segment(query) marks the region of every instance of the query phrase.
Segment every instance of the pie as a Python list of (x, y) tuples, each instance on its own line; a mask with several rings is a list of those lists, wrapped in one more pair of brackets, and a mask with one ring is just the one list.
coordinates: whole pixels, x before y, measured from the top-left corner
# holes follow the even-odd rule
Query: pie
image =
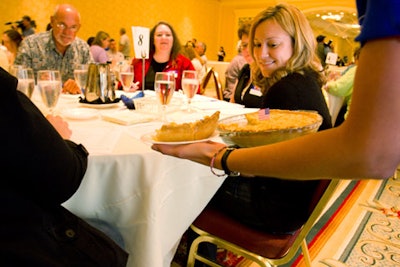
[(246, 120), (237, 122), (225, 123), (221, 122), (218, 126), (220, 130), (224, 131), (235, 132), (259, 132), (290, 129), (300, 128), (320, 122), (321, 122), (321, 116), (317, 112), (303, 111), (295, 111), (287, 110), (271, 109), (270, 112), (269, 119), (261, 120), (260, 121), (258, 112), (254, 113), (245, 114)]
[(193, 122), (183, 123), (179, 124), (174, 122), (167, 124), (162, 125), (160, 129), (156, 130), (156, 135), (152, 138), (156, 141), (169, 142), (192, 141), (205, 139), (211, 136), (215, 131), (217, 127), (220, 113), (218, 110), (212, 116), (206, 116), (202, 119)]

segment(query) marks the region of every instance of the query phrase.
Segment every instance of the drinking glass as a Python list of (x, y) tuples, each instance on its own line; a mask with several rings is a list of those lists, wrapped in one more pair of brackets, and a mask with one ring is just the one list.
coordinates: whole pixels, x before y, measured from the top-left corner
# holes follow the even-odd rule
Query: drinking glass
[(188, 112), (192, 112), (191, 103), (192, 98), (193, 98), (197, 91), (199, 87), (199, 80), (197, 75), (197, 71), (184, 70), (182, 76), (182, 88), (187, 100), (187, 110)]
[(129, 92), (131, 87), (133, 83), (134, 77), (134, 70), (132, 65), (122, 64), (120, 67), (119, 73), (120, 81), (123, 87), (123, 90)]
[(33, 71), (31, 68), (26, 68), (20, 67), (15, 69), (15, 76), (18, 80), (18, 84), (17, 89), (18, 90), (22, 92), (30, 98), (32, 97), (32, 94), (34, 90), (35, 83)]
[(9, 68), (9, 73), (14, 76), (17, 77), (17, 73), (19, 69), (24, 68), (24, 65), (20, 65), (14, 64), (15, 65), (11, 65)]
[(55, 70), (42, 70), (37, 72), (37, 82), (38, 86), (42, 99), (50, 114), (53, 114), (54, 109), (58, 101), (62, 88), (61, 76), (59, 71)]
[(88, 71), (88, 65), (86, 64), (76, 64), (74, 70), (74, 75), (75, 81), (80, 88), (82, 93), (83, 95), (86, 87)]
[(156, 95), (156, 97), (161, 107), (161, 114), (162, 120), (163, 122), (167, 122), (166, 116), (166, 112), (167, 106), (170, 102), (172, 98), (173, 94), (175, 90), (175, 73), (173, 72), (156, 72), (155, 77), (155, 83), (154, 87)]

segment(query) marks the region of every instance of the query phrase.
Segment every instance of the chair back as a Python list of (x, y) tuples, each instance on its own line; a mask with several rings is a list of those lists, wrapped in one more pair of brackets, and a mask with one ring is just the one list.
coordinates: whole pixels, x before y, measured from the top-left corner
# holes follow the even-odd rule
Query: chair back
[[(301, 246), (306, 262), (310, 262), (307, 245), (305, 239), (311, 229), (322, 213), (333, 194), (338, 184), (339, 180), (322, 180), (315, 191), (313, 198), (310, 204), (310, 216), (302, 227), (292, 234), (272, 234), (251, 228), (241, 223), (210, 207), (206, 207), (203, 211), (193, 223), (191, 227), (199, 236), (193, 242), (189, 253), (188, 266), (192, 266), (195, 259), (200, 260), (209, 264), (209, 261), (197, 253), (198, 245), (203, 242), (210, 242), (244, 257), (252, 260), (262, 266), (281, 265), (289, 262), (296, 254)], [(219, 265), (210, 264), (214, 267)]]
[(215, 90), (212, 96), (220, 100), (223, 100), (223, 96), (222, 87), (221, 81), (220, 81), (218, 73), (215, 71), (213, 67), (208, 67), (207, 70), (206, 74), (204, 77), (202, 83), (201, 81), (200, 93), (202, 94), (206, 94), (207, 88), (207, 86), (211, 78), (213, 78), (212, 79), (214, 83), (214, 90)]

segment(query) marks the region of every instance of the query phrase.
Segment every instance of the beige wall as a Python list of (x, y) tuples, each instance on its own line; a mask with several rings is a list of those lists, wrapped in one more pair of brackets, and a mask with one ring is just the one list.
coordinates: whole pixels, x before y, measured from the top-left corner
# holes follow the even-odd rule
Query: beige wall
[[(164, 20), (170, 23), (178, 34), (182, 44), (194, 37), (198, 40), (204, 41), (207, 45), (207, 55), (210, 60), (216, 60), (219, 46), (224, 46), (227, 53), (226, 60), (230, 60), (236, 53), (235, 48), (237, 41), (237, 22), (239, 17), (251, 17), (269, 5), (274, 5), (283, 1), (262, 0), (141, 0), (70, 0), (69, 2), (80, 10), (82, 18), (82, 27), (77, 35), (85, 40), (90, 36), (95, 35), (97, 31), (102, 30), (107, 32), (115, 39), (119, 40), (119, 27), (127, 27), (128, 34), (131, 38), (130, 26), (142, 26), (150, 28), (160, 20)], [(38, 30), (43, 32), (56, 5), (65, 1), (49, 0), (34, 1), (28, 0), (14, 0), (12, 1), (0, 1), (1, 18), (0, 23), (1, 33), (9, 27), (4, 25), (5, 22), (18, 20), (24, 15), (29, 15), (37, 22)], [(293, 4), (304, 10), (315, 8), (342, 7), (355, 8), (355, 0), (318, 1), (314, 0), (293, 0), (284, 2)]]
[[(285, 1), (267, 0), (249, 0), (245, 1), (239, 0), (221, 0), (221, 17), (220, 17), (222, 29), (218, 42), (225, 47), (227, 54), (227, 58), (228, 60), (235, 55), (235, 48), (237, 37), (238, 21), (240, 17), (252, 17), (265, 8), (269, 6), (284, 2), (295, 5), (304, 12), (315, 9), (328, 10), (337, 10), (342, 8), (349, 9), (354, 9), (356, 12), (355, 4), (355, 0), (340, 0), (334, 1), (312, 0), (289, 0)], [(348, 55), (352, 55), (353, 49), (355, 44), (352, 42), (349, 44), (348, 40), (343, 40), (334, 36), (329, 36), (328, 34), (327, 39), (332, 39), (335, 46), (335, 50), (342, 52), (339, 54)], [(315, 36), (316, 36), (322, 32), (315, 32)]]
[[(195, 37), (199, 40), (203, 40), (211, 47), (217, 47), (217, 41), (216, 37), (218, 32), (217, 22), (219, 15), (219, 9), (220, 5), (218, 0), (133, 0), (129, 1), (125, 0), (70, 0), (68, 3), (72, 4), (81, 12), (82, 26), (78, 34), (78, 36), (85, 40), (90, 36), (94, 35), (100, 30), (106, 31), (114, 38), (118, 40), (120, 27), (125, 27), (129, 36), (132, 37), (130, 26), (142, 26), (150, 28), (160, 20), (164, 20), (170, 23), (174, 28), (178, 34), (181, 44)], [(1, 32), (9, 28), (4, 23), (21, 19), (22, 15), (28, 15), (37, 22), (38, 30), (43, 32), (56, 5), (65, 1), (49, 0), (34, 1), (28, 0), (15, 0), (13, 1), (0, 1), (0, 7), (1, 13), (0, 28)]]

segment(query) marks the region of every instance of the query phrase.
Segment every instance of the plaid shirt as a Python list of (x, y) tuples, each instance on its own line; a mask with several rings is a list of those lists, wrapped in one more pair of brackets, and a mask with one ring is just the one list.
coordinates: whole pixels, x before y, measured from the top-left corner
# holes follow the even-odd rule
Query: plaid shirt
[(74, 75), (73, 73), (75, 64), (86, 64), (94, 61), (91, 56), (88, 44), (83, 40), (76, 37), (75, 39), (67, 49), (64, 55), (57, 51), (52, 34), (52, 30), (25, 37), (22, 42), (15, 60), (14, 64), (29, 67), (33, 69), (35, 77), (38, 70), (59, 70), (62, 76), (62, 83), (69, 79), (74, 79)]

